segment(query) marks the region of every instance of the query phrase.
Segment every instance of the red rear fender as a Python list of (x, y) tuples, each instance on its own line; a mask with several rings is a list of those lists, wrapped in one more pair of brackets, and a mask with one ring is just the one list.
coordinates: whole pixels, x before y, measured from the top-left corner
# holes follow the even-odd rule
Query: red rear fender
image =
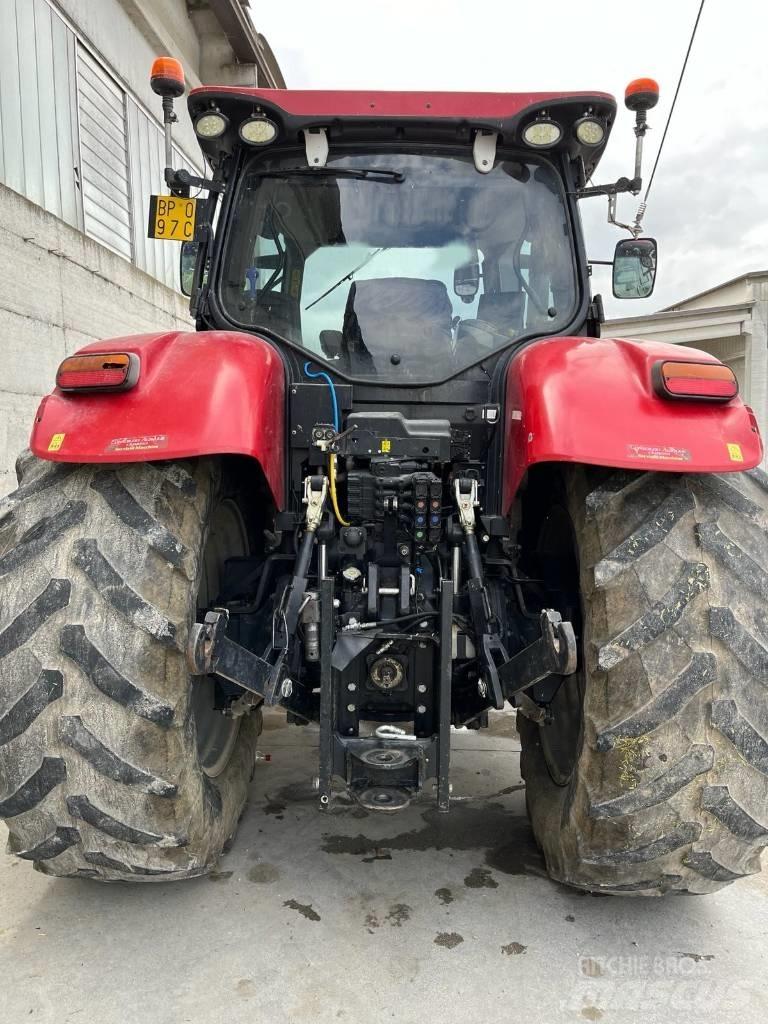
[(123, 393), (64, 393), (57, 388), (41, 402), (29, 443), (34, 454), (41, 458), (64, 462), (109, 463), (175, 459), (212, 454), (240, 454), (258, 460), (278, 506), (284, 502), (285, 380), (283, 364), (277, 352), (265, 341), (251, 335), (225, 331), (187, 332), (175, 331), (99, 341), (80, 350), (84, 352), (135, 352), (141, 364), (135, 387)]
[(549, 339), (531, 344), (511, 360), (508, 370), (505, 424), (504, 509), (508, 510), (527, 469), (535, 463), (564, 461), (632, 469), (677, 472), (726, 472), (753, 468), (762, 460), (762, 445), (753, 414), (738, 397), (726, 403), (665, 400), (652, 389), (651, 375), (654, 364), (663, 359), (718, 362), (710, 355), (690, 348), (654, 342), (643, 343), (625, 340), (566, 337)]

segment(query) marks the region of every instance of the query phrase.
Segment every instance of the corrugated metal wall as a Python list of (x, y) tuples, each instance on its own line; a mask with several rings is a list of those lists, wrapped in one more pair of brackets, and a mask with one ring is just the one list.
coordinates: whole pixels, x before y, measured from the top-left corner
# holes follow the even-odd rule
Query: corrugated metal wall
[[(47, 0), (0, 0), (0, 181), (172, 287), (178, 287), (178, 245), (146, 239), (149, 194), (167, 191), (163, 179), (164, 155), (162, 126), (134, 97)], [(176, 150), (177, 164), (201, 175), (202, 163)]]
[(0, 0), (0, 177), (7, 185), (72, 225), (83, 228), (76, 185), (77, 145), (75, 74), (75, 37), (44, 0)]
[(131, 190), (129, 185), (128, 152), (125, 94), (102, 68), (90, 56), (84, 46), (77, 44), (77, 83), (80, 153), (80, 178), (86, 234), (129, 259), (133, 256), (131, 213)]

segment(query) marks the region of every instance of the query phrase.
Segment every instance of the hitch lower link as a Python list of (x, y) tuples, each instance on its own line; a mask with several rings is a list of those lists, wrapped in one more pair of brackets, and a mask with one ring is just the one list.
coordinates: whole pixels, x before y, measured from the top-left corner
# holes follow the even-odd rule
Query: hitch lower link
[(305, 532), (296, 562), (294, 574), (286, 589), (273, 621), (272, 660), (259, 656), (226, 636), (230, 614), (227, 608), (216, 608), (206, 613), (204, 622), (193, 624), (187, 650), (187, 664), (194, 675), (216, 675), (263, 699), (267, 705), (281, 704), (292, 696), (293, 683), (285, 674), (285, 659), (290, 637), (295, 634), (299, 618), (312, 596), (307, 594), (307, 577), (316, 532), (321, 522), (327, 494), (327, 481), (325, 477), (308, 477), (305, 481), (304, 503), (307, 507)]
[(540, 614), (540, 637), (510, 658), (499, 631), (499, 625), (492, 611), (483, 574), (482, 561), (477, 540), (475, 508), (479, 505), (477, 480), (472, 479), (458, 479), (453, 483), (459, 521), (464, 533), (468, 573), (467, 589), (473, 626), (479, 642), (484, 669), (480, 693), (488, 697), (496, 709), (503, 709), (505, 699), (518, 706), (526, 716), (537, 721), (544, 721), (546, 712), (523, 691), (552, 675), (571, 675), (577, 669), (577, 647), (573, 626), (552, 609), (543, 609)]

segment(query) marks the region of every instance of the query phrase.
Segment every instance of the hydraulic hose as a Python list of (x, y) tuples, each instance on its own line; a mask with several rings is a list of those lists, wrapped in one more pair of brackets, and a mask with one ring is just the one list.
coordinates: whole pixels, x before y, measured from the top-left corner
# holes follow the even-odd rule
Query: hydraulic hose
[(329, 490), (334, 513), (340, 525), (349, 527), (350, 523), (344, 519), (339, 509), (336, 485), (336, 454), (330, 454), (329, 459)]

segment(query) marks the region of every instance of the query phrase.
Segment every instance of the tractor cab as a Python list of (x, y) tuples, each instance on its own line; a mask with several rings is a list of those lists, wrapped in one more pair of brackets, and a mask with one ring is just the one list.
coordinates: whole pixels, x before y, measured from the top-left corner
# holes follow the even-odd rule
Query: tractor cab
[(189, 246), (184, 259), (200, 253), (192, 298), (197, 315), (207, 325), (268, 332), (300, 359), (317, 361), (347, 379), (395, 385), (433, 385), (466, 373), (471, 379), (487, 375), (501, 353), (534, 337), (585, 331), (590, 317), (587, 273), (574, 196), (598, 164), (616, 111), (611, 98), (600, 94), (361, 94), (201, 89), (190, 95), (190, 113), (216, 183), (227, 187), (223, 204), (215, 191), (202, 212), (197, 241)]

